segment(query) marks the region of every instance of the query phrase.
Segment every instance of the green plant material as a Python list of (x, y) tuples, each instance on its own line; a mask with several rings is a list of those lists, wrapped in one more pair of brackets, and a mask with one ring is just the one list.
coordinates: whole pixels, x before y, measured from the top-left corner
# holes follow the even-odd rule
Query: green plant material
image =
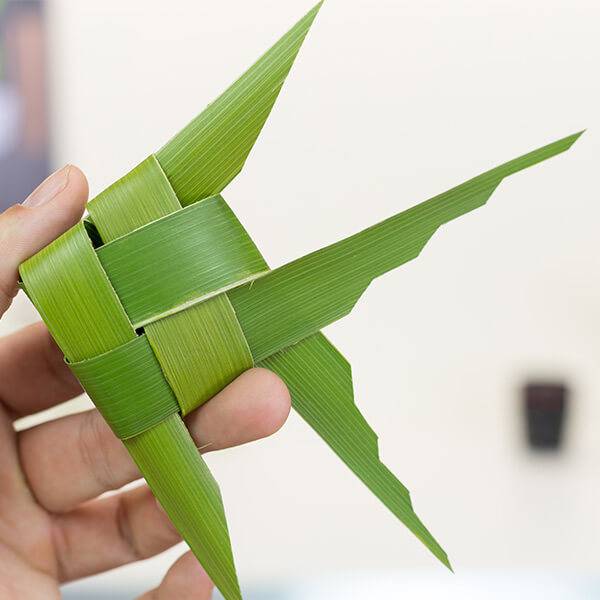
[[(137, 419), (146, 431), (124, 442), (156, 496), (213, 581), (229, 600), (241, 598), (220, 493), (178, 414), (170, 416), (150, 429), (145, 428), (160, 411), (165, 415), (173, 413), (167, 402), (173, 398), (166, 380), (158, 381), (157, 372), (147, 368), (156, 365), (149, 358), (143, 336), (137, 337), (97, 257), (84, 226), (81, 222), (20, 266), (20, 273), (26, 289), (75, 372), (79, 372), (90, 396), (106, 416), (118, 435), (125, 437), (131, 434), (135, 419), (134, 411), (125, 417), (123, 402), (135, 403), (138, 411)], [(101, 372), (113, 358), (117, 366), (112, 372)], [(140, 390), (138, 386), (144, 375), (147, 379), (145, 390)], [(158, 401), (155, 395), (162, 393), (163, 397)], [(123, 365), (124, 357), (130, 360)]]
[(221, 294), (185, 310), (150, 324), (145, 328), (148, 338), (168, 381), (175, 392), (184, 416), (207, 401), (243, 372), (253, 366), (253, 360), (245, 339), (226, 294)]
[(35, 305), (54, 338), (69, 361), (78, 362), (106, 352), (135, 338), (135, 333), (100, 263), (82, 221), (20, 266), (20, 274), (30, 298)]
[(271, 272), (251, 239), (220, 196), (215, 196), (240, 171), (269, 114), (289, 70), (319, 8), (320, 2), (219, 98), (168, 143), (88, 204), (92, 225), (79, 224), (20, 267), (23, 285), (81, 380), (128, 449), (166, 512), (227, 600), (238, 600), (240, 595), (222, 501), (218, 488), (180, 418), (203, 403), (240, 373), (256, 363), (276, 371), (288, 384), (295, 409), (381, 501), (448, 567), (447, 555), (414, 513), (408, 491), (379, 460), (377, 437), (354, 404), (350, 365), (318, 330), (349, 312), (373, 278), (416, 257), (439, 226), (485, 203), (504, 177), (567, 149), (580, 134), (566, 138), (490, 171), (364, 231)]
[(181, 204), (185, 206), (198, 200), (219, 193), (241, 170), (269, 114), (300, 48), (322, 4), (321, 1), (229, 88), (186, 127), (173, 138), (157, 153), (157, 157)]
[(170, 416), (178, 413), (180, 408), (145, 335), (141, 335), (123, 345), (108, 352), (78, 363), (71, 364), (70, 367), (117, 436), (122, 439), (130, 438), (151, 428)]
[(260, 365), (277, 373), (287, 385), (290, 391), (294, 408), (374, 494), (384, 503), (396, 517), (403, 522), (443, 564), (450, 568), (447, 555), (413, 511), (408, 491), (379, 459), (377, 436), (368, 424), (354, 403), (351, 369), (349, 364), (323, 334), (317, 333), (286, 349), (264, 360)]
[(172, 416), (153, 428), (124, 442), (127, 448), (153, 492), (177, 529), (184, 534), (188, 544), (215, 584), (227, 600), (241, 600), (241, 594), (234, 566), (229, 534), (219, 487), (199, 453), (184, 424), (178, 416)]
[(567, 150), (582, 133), (578, 133), (555, 142), (502, 165), (346, 239), (301, 258), (273, 271), (248, 285), (232, 290), (229, 296), (255, 360), (259, 361), (284, 348), (305, 338), (330, 323), (348, 314), (373, 279), (417, 257), (429, 239), (441, 225), (484, 204), (503, 178)]
[(107, 242), (124, 235), (148, 223), (181, 209), (179, 202), (155, 156), (151, 155), (131, 171), (88, 203), (88, 212), (103, 241)]
[(253, 242), (221, 196), (214, 196), (144, 226), (99, 248), (98, 256), (131, 321), (136, 328), (170, 314), (178, 307), (191, 305), (243, 281), (248, 281), (267, 268), (263, 258)]

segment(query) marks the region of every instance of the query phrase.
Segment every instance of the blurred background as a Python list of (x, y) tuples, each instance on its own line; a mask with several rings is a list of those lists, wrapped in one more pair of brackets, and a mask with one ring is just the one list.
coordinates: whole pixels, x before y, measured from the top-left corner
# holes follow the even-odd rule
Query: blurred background
[[(589, 129), (569, 153), (506, 180), (485, 207), (438, 231), (419, 259), (375, 282), (351, 315), (326, 331), (353, 364), (357, 403), (380, 436), (382, 458), (411, 491), (416, 509), (447, 550), (457, 574), (446, 573), (410, 534), (366, 490), (295, 414), (274, 438), (207, 457), (224, 495), (239, 573), (250, 600), (366, 598), (555, 599), (600, 598), (600, 368), (600, 256), (599, 250), (600, 63), (600, 3), (581, 0), (398, 1), (326, 0), (269, 121), (242, 174), (225, 190), (226, 197), (273, 267), (332, 242), (527, 151), (584, 128)], [(0, 1), (0, 203), (20, 202), (48, 171), (71, 161), (87, 172), (93, 196), (156, 149), (215, 97), (310, 7), (310, 1), (86, 0)], [(65, 598), (128, 598), (158, 582), (181, 547), (158, 558), (65, 587)], [(2, 335), (39, 318), (23, 296), (0, 324)], [(81, 410), (89, 405), (81, 398), (66, 409)]]

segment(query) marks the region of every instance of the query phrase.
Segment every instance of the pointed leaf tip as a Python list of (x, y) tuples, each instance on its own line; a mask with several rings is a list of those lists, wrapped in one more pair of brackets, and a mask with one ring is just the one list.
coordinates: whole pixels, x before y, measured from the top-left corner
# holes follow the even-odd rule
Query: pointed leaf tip
[(569, 148), (585, 133), (586, 129), (584, 129), (565, 137), (562, 141), (569, 145), (566, 147)]
[(242, 286), (227, 292), (252, 353), (257, 362), (299, 341), (348, 314), (373, 279), (416, 258), (438, 228), (444, 224), (485, 204), (502, 180), (507, 177), (568, 150), (580, 134), (573, 134), (509, 161), (343, 240), (305, 256), (272, 271), (248, 285)]
[(156, 155), (180, 202), (184, 206), (218, 193), (240, 172), (268, 117), (307, 34), (322, 5), (322, 1), (317, 4), (300, 20), (230, 87), (162, 148)]
[(573, 143), (579, 139), (587, 130), (587, 128), (585, 128), (572, 135), (573, 139)]

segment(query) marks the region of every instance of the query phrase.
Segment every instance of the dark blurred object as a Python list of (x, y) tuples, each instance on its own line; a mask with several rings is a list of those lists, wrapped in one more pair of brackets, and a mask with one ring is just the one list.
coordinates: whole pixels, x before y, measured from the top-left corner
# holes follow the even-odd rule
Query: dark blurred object
[(49, 171), (48, 149), (49, 145), (47, 107), (44, 22), (42, 1), (38, 0), (0, 0), (0, 211), (15, 203), (20, 202), (46, 177)]
[(529, 383), (524, 386), (523, 392), (527, 424), (528, 441), (531, 448), (543, 450), (558, 450), (561, 445), (563, 435), (564, 423), (568, 401), (569, 391), (566, 385), (562, 383), (538, 383)]

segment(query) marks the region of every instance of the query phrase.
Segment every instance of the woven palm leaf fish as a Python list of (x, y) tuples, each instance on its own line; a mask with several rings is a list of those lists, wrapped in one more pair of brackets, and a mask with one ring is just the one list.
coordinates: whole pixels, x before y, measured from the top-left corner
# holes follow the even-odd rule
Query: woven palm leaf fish
[(350, 365), (319, 330), (349, 313), (372, 279), (415, 258), (440, 225), (485, 204), (502, 179), (568, 149), (580, 134), (572, 135), (504, 164), (348, 238), (271, 271), (256, 246), (221, 195), (223, 188), (239, 173), (264, 124), (318, 10), (318, 4), (238, 80), (162, 148), (88, 203), (88, 217), (20, 266), (22, 284), (65, 355), (66, 360), (116, 435), (123, 441), (152, 490), (226, 600), (241, 598), (221, 495), (217, 485), (185, 427), (182, 417), (203, 404), (241, 373), (255, 365), (274, 370), (289, 386), (294, 408), (373, 493), (441, 561), (449, 567), (447, 555), (414, 512), (407, 488), (379, 461), (377, 437), (354, 404)]

